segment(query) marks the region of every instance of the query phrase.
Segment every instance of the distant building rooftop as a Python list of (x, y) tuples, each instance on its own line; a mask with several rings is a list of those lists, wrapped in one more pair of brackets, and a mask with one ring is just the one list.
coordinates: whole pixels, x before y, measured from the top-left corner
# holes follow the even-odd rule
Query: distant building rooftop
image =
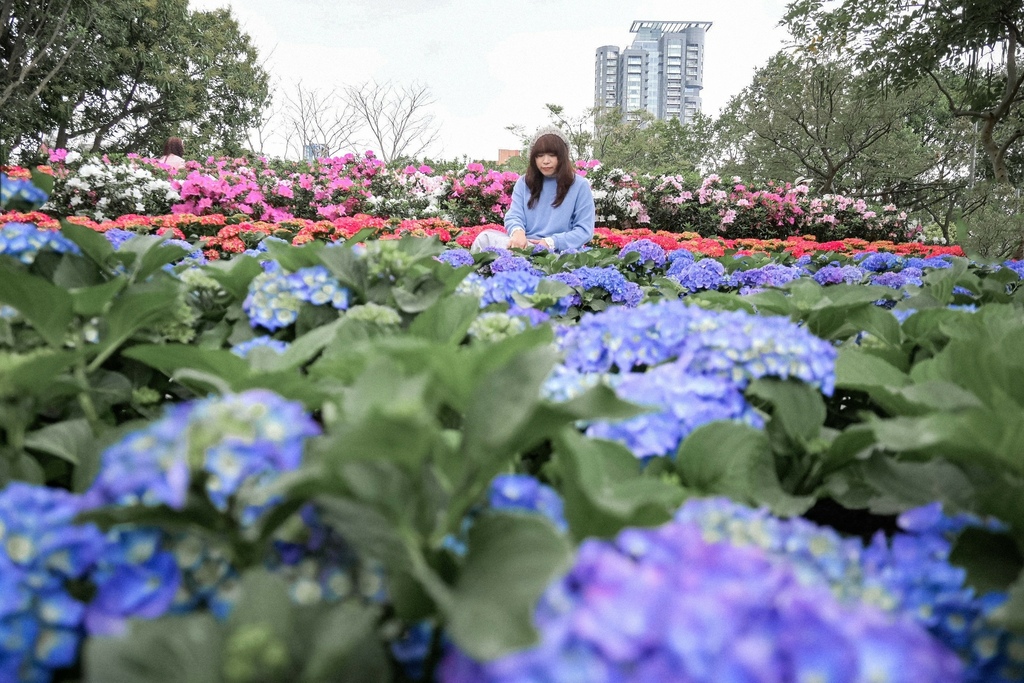
[(661, 21), (635, 20), (630, 29), (630, 33), (636, 33), (643, 29), (659, 29), (663, 32), (668, 33), (672, 33), (681, 32), (690, 28), (701, 28), (706, 31), (709, 30), (713, 22), (688, 21)]

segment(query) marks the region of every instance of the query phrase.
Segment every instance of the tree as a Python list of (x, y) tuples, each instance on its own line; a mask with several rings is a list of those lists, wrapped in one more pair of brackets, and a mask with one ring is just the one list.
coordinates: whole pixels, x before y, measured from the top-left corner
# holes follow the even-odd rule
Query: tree
[(917, 85), (923, 77), (934, 81), (952, 115), (979, 122), (981, 143), (997, 183), (1010, 183), (1007, 157), (1024, 135), (1024, 71), (1020, 67), (1024, 21), (1024, 6), (1017, 0), (872, 0), (842, 0), (838, 3), (821, 0), (796, 0), (790, 4), (783, 21), (802, 49), (812, 54), (824, 51), (847, 55), (883, 90), (904, 91)]
[(435, 144), (439, 136), (439, 126), (429, 108), (435, 102), (428, 87), (420, 84), (398, 85), (390, 81), (382, 83), (370, 81), (345, 88), (344, 100), (355, 113), (360, 123), (369, 134), (369, 143), (386, 163), (398, 158), (422, 156)]
[(604, 111), (596, 117), (594, 144), (594, 156), (605, 164), (641, 173), (678, 175), (683, 174), (695, 174), (707, 168), (708, 150), (707, 142), (710, 135), (712, 119), (699, 113), (691, 124), (683, 124), (676, 118), (657, 120), (647, 111), (634, 112), (627, 116), (617, 109)]
[(1, 0), (0, 5), (0, 109), (3, 113), (0, 123), (0, 163), (5, 163), (21, 131), (27, 129), (38, 114), (37, 99), (53, 78), (68, 64), (71, 57), (82, 51), (90, 28), (96, 16), (97, 4), (86, 0)]
[[(90, 46), (65, 62), (40, 91), (38, 102), (31, 118), (18, 121), (10, 135), (15, 142), (33, 138), (40, 129), (51, 131), (59, 147), (75, 145), (92, 150), (158, 152), (167, 136), (180, 133), (191, 153), (239, 153), (247, 129), (257, 120), (267, 94), (267, 74), (257, 62), (258, 52), (227, 10), (190, 12), (187, 0), (105, 0), (94, 5), (94, 15), (87, 25), (80, 11), (74, 15), (74, 31), (84, 31)], [(24, 22), (16, 24), (16, 31), (23, 30)]]
[(289, 157), (293, 149), (300, 158), (304, 153), (305, 146), (310, 144), (323, 145), (331, 154), (353, 145), (353, 137), (361, 122), (358, 112), (333, 90), (325, 91), (307, 88), (299, 81), (295, 86), (294, 94), (285, 94), (282, 113), (285, 148), (285, 158)]

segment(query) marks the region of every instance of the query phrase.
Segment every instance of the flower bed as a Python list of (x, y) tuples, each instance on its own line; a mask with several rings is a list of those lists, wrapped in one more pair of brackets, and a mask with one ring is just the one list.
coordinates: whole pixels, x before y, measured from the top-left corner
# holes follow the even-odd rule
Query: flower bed
[(1021, 554), (1024, 463), (1018, 455), (1024, 327), (1023, 263), (977, 264), (945, 248), (858, 241), (724, 239), (685, 233), (600, 230), (593, 247), (563, 254), (501, 250), (471, 255), (462, 243), (480, 229), (429, 219), (387, 220), (369, 215), (271, 222), (208, 216), (125, 217), (96, 225), (65, 221), (59, 230), (29, 224), (36, 195), (21, 186), (4, 197), (21, 208), (0, 227), (0, 463), (0, 681), (195, 680), (525, 681), (548, 680), (1013, 681), (1024, 679)]

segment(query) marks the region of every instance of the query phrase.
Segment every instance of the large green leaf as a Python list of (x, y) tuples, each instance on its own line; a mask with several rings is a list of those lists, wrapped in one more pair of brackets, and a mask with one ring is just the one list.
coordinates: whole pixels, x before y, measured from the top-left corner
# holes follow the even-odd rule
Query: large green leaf
[(431, 340), (447, 344), (457, 344), (463, 340), (469, 327), (480, 312), (480, 301), (475, 297), (464, 295), (452, 295), (443, 298), (418, 315), (409, 327), (409, 333)]
[(220, 656), (223, 640), (222, 632), (213, 616), (208, 614), (194, 614), (186, 616), (164, 617), (156, 620), (131, 622), (127, 634), (119, 637), (106, 637), (94, 636), (86, 639), (83, 657), (84, 683), (221, 683)]
[(244, 300), (247, 295), (249, 286), (254, 277), (264, 272), (258, 260), (248, 255), (239, 255), (227, 261), (216, 261), (203, 267), (203, 273), (213, 278), (238, 301)]
[(90, 228), (61, 220), (61, 231), (64, 236), (79, 246), (82, 252), (99, 265), (108, 270), (114, 251), (113, 245), (100, 233)]
[(63, 346), (68, 327), (74, 317), (71, 298), (67, 292), (42, 278), (22, 271), (4, 262), (0, 267), (0, 302), (12, 306), (23, 316), (50, 346), (58, 348)]
[(114, 299), (125, 287), (128, 283), (125, 278), (119, 277), (102, 284), (83, 288), (70, 290), (74, 312), (85, 317), (102, 315)]
[(91, 365), (95, 367), (124, 343), (139, 330), (160, 320), (177, 301), (179, 284), (168, 277), (159, 280), (134, 286), (121, 294), (113, 303), (103, 319), (106, 325), (106, 332), (93, 350), (96, 357)]
[(245, 360), (227, 350), (206, 348), (182, 344), (164, 344), (160, 345), (136, 345), (124, 350), (123, 355), (146, 364), (159, 370), (169, 377), (181, 370), (191, 370), (209, 374), (222, 379), (230, 386), (249, 374), (249, 366)]
[(537, 640), (532, 617), (535, 605), (546, 587), (560, 574), (568, 569), (572, 555), (571, 545), (547, 520), (535, 515), (485, 514), (476, 520), (469, 534), (468, 553), (454, 588), (452, 605), (447, 615), (449, 635), (462, 651), (477, 660), (490, 660), (532, 644)]
[(83, 460), (98, 458), (98, 447), (87, 419), (79, 418), (49, 425), (25, 435), (25, 447), (34, 450), (58, 457), (73, 464), (77, 464)]
[(752, 382), (746, 390), (747, 394), (767, 401), (772, 404), (772, 421), (777, 420), (781, 423), (786, 434), (796, 442), (805, 444), (818, 437), (826, 416), (826, 407), (819, 390), (807, 384), (796, 380), (782, 381), (774, 379), (759, 379)]
[(911, 382), (910, 378), (896, 367), (872, 354), (849, 346), (840, 348), (836, 363), (836, 388), (852, 389), (870, 392), (873, 387), (900, 387), (905, 386)]
[(41, 349), (25, 354), (18, 354), (0, 351), (0, 397), (36, 395), (44, 393), (55, 378), (77, 362), (81, 355), (78, 351)]
[(1024, 556), (1013, 538), (1006, 534), (979, 528), (967, 528), (959, 534), (950, 553), (949, 560), (951, 564), (963, 567), (967, 570), (967, 583), (972, 586), (981, 594), (992, 591), (1005, 592), (1021, 573), (1024, 568)]
[(686, 491), (677, 485), (659, 478), (642, 476), (639, 460), (626, 447), (614, 442), (583, 437), (575, 429), (565, 428), (556, 439), (554, 462), (559, 481), (559, 489), (564, 497), (566, 518), (575, 537), (580, 539), (593, 536), (612, 537), (626, 526), (648, 526), (666, 522), (686, 496)]

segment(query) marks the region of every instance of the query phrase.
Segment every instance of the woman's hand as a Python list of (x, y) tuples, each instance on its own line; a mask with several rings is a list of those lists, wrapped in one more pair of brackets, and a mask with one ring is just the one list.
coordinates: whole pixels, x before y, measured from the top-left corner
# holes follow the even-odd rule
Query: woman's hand
[(522, 230), (515, 230), (510, 237), (509, 248), (526, 249), (528, 242), (525, 232)]
[(536, 240), (529, 240), (530, 244), (535, 247), (540, 246), (547, 250), (552, 249), (546, 239), (538, 239)]

